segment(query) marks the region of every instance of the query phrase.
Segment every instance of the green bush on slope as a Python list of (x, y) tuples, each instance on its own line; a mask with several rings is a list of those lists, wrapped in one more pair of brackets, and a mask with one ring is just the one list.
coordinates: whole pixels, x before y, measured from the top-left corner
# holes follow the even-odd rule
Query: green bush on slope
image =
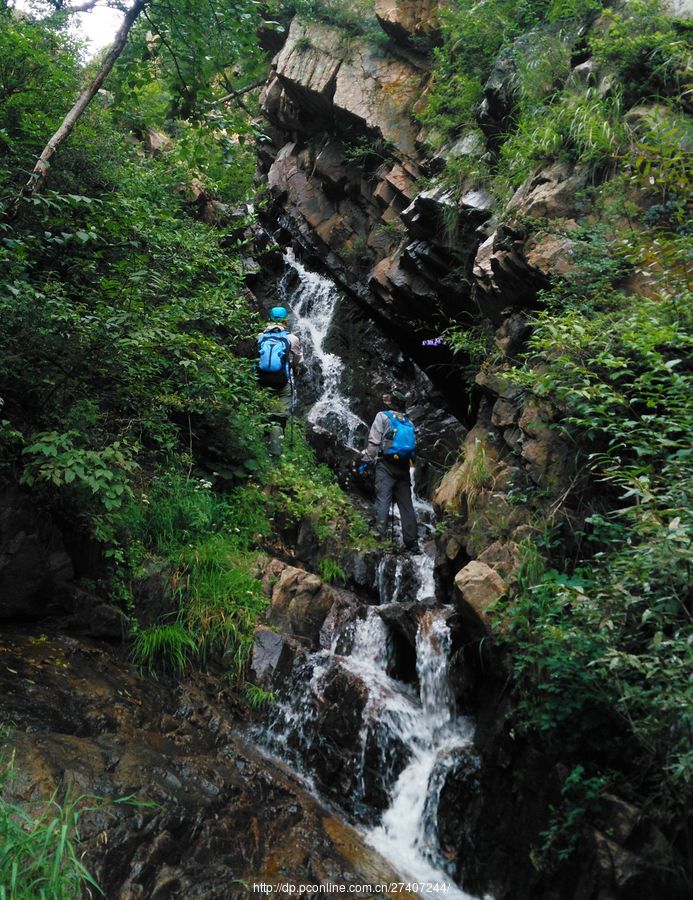
[[(78, 530), (99, 542), (111, 564), (109, 580), (98, 587), (129, 605), (132, 575), (153, 552), (169, 561), (180, 603), (177, 616), (138, 634), (135, 655), (146, 669), (160, 663), (174, 671), (210, 651), (223, 652), (236, 673), (243, 668), (253, 627), (266, 602), (251, 574), (254, 548), (271, 539), (274, 514), (285, 521), (310, 515), (320, 506), (316, 527), (329, 539), (335, 521), (354, 531), (345, 500), (298, 435), (279, 468), (270, 468), (265, 443), (267, 396), (258, 388), (247, 349), (261, 324), (247, 306), (238, 251), (220, 248), (218, 231), (193, 219), (185, 195), (193, 179), (203, 177), (207, 189), (224, 189), (224, 199), (245, 198), (252, 187), (247, 166), (218, 154), (209, 162), (206, 153), (218, 143), (219, 122), (199, 118), (172, 123), (184, 140), (161, 158), (143, 158), (124, 131), (135, 123), (123, 110), (129, 87), (142, 84), (142, 34), (137, 33), (114, 78), (114, 98), (100, 96), (84, 115), (51, 173), (50, 189), (28, 201), (17, 220), (0, 222), (0, 460), (5, 478), (23, 481), (69, 530)], [(22, 168), (39, 152), (47, 134), (35, 124), (71, 103), (80, 68), (73, 49), (47, 23), (19, 22), (1, 13), (0, 42), (21, 52), (16, 92), (0, 108), (0, 162), (9, 178), (0, 200), (7, 207), (24, 179)], [(175, 76), (165, 67), (146, 69), (160, 79), (149, 84), (158, 115), (167, 116), (165, 97), (174, 92)], [(59, 74), (53, 97), (36, 90), (37, 80), (52, 68)], [(233, 142), (225, 147), (245, 159), (248, 152)], [(201, 100), (208, 96), (201, 82), (196, 86)]]
[[(437, 143), (449, 142), (467, 125), (475, 126), (481, 90), (499, 52), (512, 53), (512, 110), (491, 152), (476, 164), (452, 159), (442, 177), (454, 190), (471, 174), (484, 179), (504, 198), (542, 165), (556, 159), (584, 165), (593, 178), (582, 199), (592, 214), (578, 225), (528, 220), (520, 224), (527, 230), (555, 231), (571, 242), (570, 271), (540, 294), (527, 356), (502, 375), (557, 411), (558, 427), (575, 454), (579, 479), (562, 501), (569, 509), (538, 545), (526, 547), (518, 597), (498, 610), (497, 637), (512, 656), (517, 710), (513, 727), (535, 735), (572, 773), (533, 862), (543, 868), (563, 861), (574, 851), (586, 820), (594, 816), (605, 791), (624, 796), (666, 827), (667, 835), (685, 851), (693, 779), (692, 734), (690, 569), (693, 526), (691, 519), (690, 294), (690, 122), (686, 79), (690, 69), (690, 24), (672, 19), (657, 0), (637, 0), (604, 10), (602, 3), (573, 8), (555, 3), (540, 26), (547, 4), (451, 4), (435, 61), (435, 81), (423, 124)], [(576, 51), (580, 61), (592, 57), (598, 70), (591, 83), (569, 78)], [(500, 26), (493, 33), (476, 19), (497, 6)], [(624, 119), (634, 105), (644, 109)], [(531, 28), (532, 42), (521, 38)]]

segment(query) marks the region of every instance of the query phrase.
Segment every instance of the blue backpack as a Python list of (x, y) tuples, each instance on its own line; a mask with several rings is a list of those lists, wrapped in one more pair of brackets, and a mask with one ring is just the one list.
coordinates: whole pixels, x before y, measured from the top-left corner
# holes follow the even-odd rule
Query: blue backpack
[(383, 453), (386, 458), (397, 460), (416, 460), (415, 449), (416, 445), (415, 428), (405, 413), (384, 411), (390, 422), (390, 430), (385, 437), (383, 448)]
[(257, 371), (260, 384), (269, 387), (280, 388), (286, 385), (290, 380), (290, 359), (291, 343), (288, 336), (288, 332), (283, 330), (263, 332), (258, 339), (258, 350)]

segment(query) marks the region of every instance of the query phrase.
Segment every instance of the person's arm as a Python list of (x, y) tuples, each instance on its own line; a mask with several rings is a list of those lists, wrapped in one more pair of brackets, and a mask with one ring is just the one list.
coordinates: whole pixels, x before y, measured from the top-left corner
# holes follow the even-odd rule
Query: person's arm
[(291, 346), (290, 359), (291, 367), (293, 372), (300, 376), (305, 369), (302, 350), (298, 336), (290, 333), (289, 338)]
[(367, 446), (362, 455), (363, 462), (375, 462), (382, 442), (390, 426), (389, 419), (384, 412), (379, 412), (374, 420), (369, 433)]

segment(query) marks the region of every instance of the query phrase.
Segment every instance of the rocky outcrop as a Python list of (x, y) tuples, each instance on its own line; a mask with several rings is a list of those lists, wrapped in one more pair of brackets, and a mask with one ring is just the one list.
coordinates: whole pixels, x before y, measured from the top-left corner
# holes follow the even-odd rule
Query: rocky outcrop
[[(420, 93), (421, 73), (407, 61), (379, 54), (366, 40), (347, 35), (336, 28), (316, 23), (304, 24), (295, 19), (292, 23), (286, 43), (274, 61), (274, 76), (270, 78), (263, 97), (263, 111), (279, 125), (294, 124), (303, 126), (310, 132), (329, 122), (367, 134), (391, 144), (404, 155), (412, 155), (415, 150), (415, 130), (407, 114)], [(290, 108), (282, 94), (293, 102)]]
[(463, 601), (465, 610), (469, 611), (476, 619), (478, 623), (490, 631), (489, 627), (488, 612), (507, 591), (506, 584), (498, 573), (487, 564), (478, 560), (473, 560), (460, 570), (455, 579), (455, 585)]
[[(477, 743), (485, 764), (476, 768), (463, 764), (451, 769), (442, 788), (439, 815), (441, 844), (452, 863), (454, 878), (464, 871), (466, 888), (474, 894), (489, 893), (499, 900), (533, 900), (572, 897), (606, 900), (655, 896), (663, 888), (667, 896), (683, 900), (684, 893), (675, 887), (664, 870), (663, 860), (672, 860), (672, 848), (655, 827), (644, 827), (643, 811), (617, 797), (605, 795), (599, 814), (576, 829), (580, 839), (580, 851), (558, 866), (556, 852), (547, 848), (547, 808), (561, 809), (561, 790), (567, 771), (550, 756), (508, 731), (485, 734)], [(659, 854), (660, 871), (652, 866), (652, 853)]]
[(434, 44), (437, 39), (438, 31), (439, 0), (375, 0), (375, 14), (383, 30), (397, 41), (404, 43), (414, 40), (418, 46)]
[[(528, 52), (538, 35), (521, 38), (499, 61), (486, 86), (478, 127), (469, 127), (430, 159), (414, 139), (400, 137), (411, 125), (413, 86), (426, 78), (412, 57), (399, 55), (394, 45), (376, 54), (365, 39), (348, 36), (338, 28), (294, 22), (262, 98), (272, 140), (260, 153), (272, 201), (267, 215), (325, 267), (363, 312), (384, 327), (414, 363), (423, 368), (454, 410), (472, 426), (464, 440), (464, 457), (445, 475), (434, 497), (438, 509), (452, 514), (454, 524), (439, 543), (451, 577), (494, 545), (518, 547), (532, 536), (531, 518), (543, 515), (555, 498), (569, 491), (573, 474), (569, 450), (554, 427), (557, 410), (529, 404), (522, 391), (502, 381), (503, 358), (520, 354), (530, 331), (526, 320), (539, 292), (555, 276), (569, 274), (572, 266), (576, 217), (582, 214), (588, 171), (562, 160), (540, 168), (514, 193), (502, 222), (497, 216), (495, 199), (481, 182), (470, 177), (455, 195), (435, 181), (435, 172), (449, 159), (465, 159), (470, 170), (487, 152), (494, 128), (512, 112), (519, 54)], [(473, 321), (480, 311), (495, 326), (494, 344), (503, 356), (478, 374), (473, 387), (465, 380), (461, 357), (453, 358), (439, 334), (452, 321)], [(380, 2), (376, 13), (392, 38), (405, 46), (416, 29), (415, 17), (428, 29), (436, 11), (426, 3)], [(514, 591), (516, 562), (504, 573), (491, 561), (491, 569)], [(449, 458), (455, 448), (448, 435), (462, 443), (460, 429), (452, 429), (444, 440)], [(339, 464), (339, 456), (318, 436), (321, 452)], [(354, 385), (355, 403), (367, 387), (360, 378)], [(363, 343), (359, 339), (339, 349), (344, 356)], [(427, 435), (430, 423), (417, 421), (421, 435)], [(344, 72), (349, 73), (349, 91), (339, 84)], [(532, 219), (543, 222), (542, 228), (531, 228)], [(440, 470), (427, 476), (431, 485)]]
[[(334, 620), (339, 617), (343, 610), (353, 609), (359, 601), (351, 592), (327, 584), (318, 575), (279, 560), (260, 557), (258, 561), (257, 574), (270, 601), (265, 617), (266, 623), (289, 638), (294, 654), (296, 647), (301, 646), (316, 649), (330, 646)], [(269, 663), (272, 671), (276, 670), (281, 656), (287, 649), (281, 647), (270, 639), (266, 629), (263, 625), (256, 636), (256, 649), (261, 660), (260, 667), (264, 673)], [(355, 559), (350, 567), (355, 581), (359, 582), (358, 563)], [(361, 553), (360, 561), (369, 568)], [(264, 657), (269, 653), (270, 663)]]
[(249, 669), (249, 676), (251, 682), (269, 690), (283, 683), (290, 675), (297, 656), (301, 651), (301, 645), (287, 636), (266, 625), (259, 625), (255, 631), (253, 649)]
[[(532, 314), (541, 304), (540, 292), (558, 277), (569, 276), (580, 257), (580, 225), (588, 214), (589, 188), (605, 174), (564, 159), (543, 163), (520, 185), (502, 211), (490, 187), (470, 174), (454, 193), (438, 178), (447, 161), (459, 161), (459, 171), (481, 171), (497, 150), (518, 99), (520, 53), (528, 59), (554, 26), (540, 26), (501, 55), (484, 87), (477, 119), (433, 155), (422, 144), (430, 135), (413, 129), (410, 113), (418, 108), (408, 85), (426, 83), (412, 50), (418, 26), (436, 39), (431, 3), (377, 0), (375, 13), (394, 43), (379, 52), (389, 61), (371, 65), (370, 50), (357, 38), (351, 59), (344, 58), (336, 29), (328, 36), (298, 25), (280, 56), (262, 102), (271, 140), (260, 153), (270, 195), (266, 224), (331, 274), (361, 311), (385, 330), (409, 359), (422, 368), (465, 425), (447, 458), (447, 468), (432, 499), (447, 521), (437, 539), (438, 573), (455, 604), (457, 642), (453, 674), (460, 703), (476, 711), (488, 703), (477, 744), (482, 765), (453, 769), (441, 793), (440, 836), (456, 877), (465, 876), (465, 888), (502, 897), (635, 897), (647, 881), (644, 844), (619, 834), (616, 815), (592, 821), (581, 836), (581, 865), (559, 865), (547, 858), (545, 872), (532, 871), (529, 854), (541, 843), (566, 776), (555, 755), (516, 739), (502, 698), (509, 674), (506, 661), (487, 655), (490, 617), (499, 600), (513, 602), (523, 561), (538, 554), (536, 540), (544, 522), (563, 523), (567, 548), (582, 525), (573, 451), (560, 430), (561, 411), (535, 399), (504, 375), (526, 348)], [(464, 351), (452, 356), (442, 335), (452, 322), (488, 333), (488, 359), (475, 374)], [(578, 95), (589, 89), (602, 98), (613, 89), (613, 77), (577, 53), (572, 72), (555, 73)], [(411, 640), (405, 613), (384, 614), (401, 650), (400, 679), (411, 678)], [(328, 751), (341, 786), (351, 784), (349, 754)], [(628, 121), (636, 133), (658, 116), (652, 109), (633, 110)], [(384, 86), (402, 58), (408, 75), (401, 93)], [(358, 685), (342, 685), (356, 724), (360, 722)], [(338, 89), (344, 71), (350, 72), (350, 91)], [(484, 873), (472, 859), (483, 844)], [(392, 96), (379, 112), (374, 108), (388, 91)], [(510, 846), (509, 863), (499, 857)], [(522, 872), (518, 889), (513, 871)]]
[[(289, 634), (306, 641), (314, 648), (320, 647), (320, 630), (332, 607), (338, 601), (338, 591), (324, 584), (318, 576), (292, 566), (278, 564), (279, 561), (272, 561), (270, 577), (274, 582), (271, 588), (271, 600), (267, 618), (270, 624), (285, 629)], [(265, 583), (269, 576), (265, 575)]]
[(367, 41), (333, 28), (294, 21), (284, 48), (277, 57), (261, 101), (271, 142), (262, 147), (260, 161), (273, 202), (262, 218), (273, 229), (281, 221), (305, 254), (319, 258), (339, 285), (375, 320), (384, 325), (405, 351), (439, 386), (450, 377), (450, 353), (443, 342), (433, 343), (450, 319), (472, 310), (469, 286), (451, 273), (471, 265), (470, 249), (463, 237), (490, 216), (491, 198), (471, 184), (458, 209), (440, 189), (420, 190), (421, 171), (416, 127), (411, 115), (425, 77), (416, 58), (373, 47)]
[[(239, 738), (232, 695), (219, 691), (219, 673), (177, 683), (144, 680), (94, 644), (49, 633), (35, 634), (5, 630), (0, 648), (0, 717), (13, 723), (4, 736), (5, 753), (14, 753), (13, 775), (3, 777), (3, 797), (19, 804), (29, 813), (46, 814), (46, 803), (56, 796), (79, 813), (79, 855), (108, 898), (165, 897), (246, 898), (251, 884), (367, 885), (402, 879), (379, 855), (365, 846), (357, 832), (330, 813), (281, 766), (273, 763)], [(336, 686), (335, 704), (343, 699)]]

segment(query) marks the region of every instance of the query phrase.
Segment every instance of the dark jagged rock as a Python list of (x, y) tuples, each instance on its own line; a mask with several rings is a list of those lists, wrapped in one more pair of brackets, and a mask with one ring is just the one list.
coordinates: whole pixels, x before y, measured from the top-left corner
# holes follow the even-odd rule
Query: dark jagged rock
[(265, 688), (277, 687), (290, 675), (296, 656), (302, 650), (301, 645), (282, 634), (264, 625), (260, 625), (256, 630), (249, 673), (251, 681)]
[[(521, 543), (535, 541), (539, 524), (549, 515), (574, 516), (567, 508), (576, 475), (571, 451), (556, 426), (560, 414), (503, 378), (526, 346), (532, 313), (541, 304), (537, 294), (558, 277), (571, 276), (578, 244), (576, 224), (587, 212), (588, 182), (604, 175), (563, 159), (543, 164), (519, 187), (503, 212), (483, 184), (470, 178), (455, 195), (434, 180), (449, 160), (488, 163), (507, 129), (518, 98), (519, 54), (530, 59), (555, 26), (540, 26), (502, 54), (487, 81), (477, 127), (465, 131), (428, 160), (423, 131), (409, 143), (409, 101), (399, 103), (400, 128), (381, 124), (394, 113), (392, 103), (378, 113), (356, 111), (355, 91), (373, 99), (379, 92), (356, 71), (349, 95), (339, 93), (338, 82), (350, 69), (326, 40), (303, 41), (303, 74), (297, 53), (285, 52), (265, 102), (273, 144), (262, 149), (261, 167), (268, 175), (271, 200), (266, 217), (311, 265), (327, 273), (343, 288), (346, 300), (386, 333), (407, 360), (426, 371), (439, 394), (427, 398), (419, 391), (411, 411), (437, 451), (430, 468), (417, 467), (429, 490), (440, 477), (434, 465), (453, 463), (434, 494), (435, 505), (450, 518), (438, 540), (437, 577), (454, 603), (452, 676), (459, 706), (480, 716), (477, 744), (482, 763), (474, 770), (465, 759), (451, 769), (443, 789), (439, 825), (444, 849), (456, 876), (464, 876), (466, 889), (503, 898), (633, 898), (647, 881), (641, 850), (616, 834), (615, 818), (593, 823), (580, 836), (579, 862), (559, 865), (547, 858), (545, 872), (534, 871), (530, 853), (540, 845), (567, 774), (551, 754), (516, 738), (503, 690), (510, 676), (509, 662), (490, 650), (489, 618), (498, 599), (515, 597)], [(496, 348), (471, 387), (466, 357), (452, 355), (442, 334), (452, 321), (462, 328), (483, 318)], [(398, 660), (392, 672), (410, 681), (413, 620), (408, 614), (409, 586), (403, 583), (396, 612), (380, 610), (394, 638)], [(413, 32), (406, 15), (421, 4), (378, 0), (376, 13), (389, 36), (405, 45)], [(594, 90), (604, 97), (614, 86), (582, 58), (570, 77), (570, 91)], [(380, 382), (382, 369), (366, 360), (350, 384), (355, 405)], [(337, 352), (351, 364), (366, 329), (335, 337)], [(429, 414), (441, 395), (466, 428)], [(351, 760), (330, 750), (342, 786), (350, 784)], [(313, 439), (330, 460), (339, 454), (323, 434)], [(636, 131), (652, 114), (634, 112), (630, 122)], [(370, 735), (371, 765), (389, 766), (375, 754), (376, 738)], [(390, 577), (396, 564), (387, 558), (379, 571)], [(379, 804), (378, 784), (372, 782), (369, 798)], [(349, 710), (353, 714), (355, 687), (350, 685)], [(322, 89), (315, 73), (330, 73)], [(557, 82), (568, 75), (559, 67), (553, 76)], [(377, 141), (396, 132), (389, 147)], [(353, 58), (361, 66), (365, 57), (360, 48)], [(364, 582), (372, 577), (364, 559)]]
[(304, 758), (309, 771), (314, 772), (317, 782), (326, 795), (342, 808), (349, 809), (350, 800), (356, 789), (361, 754), (359, 740), (363, 711), (367, 698), (367, 690), (358, 677), (335, 666), (328, 673), (321, 683), (321, 702), (315, 718), (310, 724), (310, 742)]
[(393, 640), (393, 647), (392, 662), (388, 674), (397, 679), (406, 683), (415, 684), (417, 680), (416, 665), (416, 636), (420, 615), (427, 608), (423, 605), (418, 603), (399, 603), (388, 605), (379, 610), (379, 614), (388, 626)]

